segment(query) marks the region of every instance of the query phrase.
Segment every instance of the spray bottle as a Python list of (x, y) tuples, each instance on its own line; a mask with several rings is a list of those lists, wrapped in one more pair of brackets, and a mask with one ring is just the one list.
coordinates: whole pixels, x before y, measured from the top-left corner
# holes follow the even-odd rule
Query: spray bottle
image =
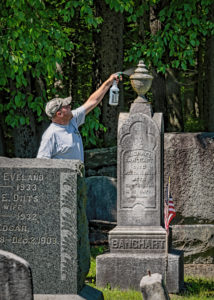
[(110, 87), (109, 101), (109, 105), (116, 106), (118, 105), (119, 101), (119, 88), (117, 87), (117, 83), (115, 79), (113, 82), (113, 84), (111, 88)]
[[(112, 87), (110, 88), (109, 101), (109, 105), (113, 106), (117, 106), (119, 102), (119, 88), (118, 88), (116, 80), (114, 80), (113, 83)], [(119, 78), (120, 78), (120, 77), (122, 74), (122, 72), (118, 72), (116, 73)]]
[[(109, 101), (109, 105), (116, 106), (118, 105), (119, 101), (119, 88), (118, 88), (116, 80), (115, 79), (111, 88), (110, 87)], [(129, 76), (134, 73), (134, 71), (136, 68), (137, 67), (133, 67), (124, 71), (120, 71), (116, 73), (118, 75), (119, 79), (121, 75), (125, 75)]]

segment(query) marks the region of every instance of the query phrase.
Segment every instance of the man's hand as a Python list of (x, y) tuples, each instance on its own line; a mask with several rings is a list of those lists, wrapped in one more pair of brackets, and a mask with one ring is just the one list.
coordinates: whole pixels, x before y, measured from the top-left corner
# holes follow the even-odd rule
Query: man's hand
[(117, 84), (118, 84), (121, 79), (122, 81), (122, 77), (120, 74), (116, 73), (114, 73), (100, 86), (98, 90), (95, 91), (83, 105), (87, 114), (99, 104), (103, 98), (106, 93), (112, 85), (114, 80), (116, 80)]
[(116, 80), (118, 86), (119, 81), (122, 81), (122, 75), (119, 73), (115, 73), (111, 75), (107, 81), (108, 81), (110, 85), (112, 85), (114, 80)]

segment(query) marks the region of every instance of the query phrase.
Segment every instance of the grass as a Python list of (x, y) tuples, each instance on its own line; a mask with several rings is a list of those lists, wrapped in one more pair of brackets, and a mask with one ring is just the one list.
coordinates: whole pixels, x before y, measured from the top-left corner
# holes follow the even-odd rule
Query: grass
[[(86, 283), (91, 286), (103, 292), (104, 298), (106, 300), (142, 300), (142, 296), (141, 292), (130, 290), (122, 291), (118, 289), (111, 289), (111, 287), (107, 286), (104, 288), (98, 288), (96, 285), (96, 256), (105, 252), (108, 248), (104, 246), (97, 246), (91, 248), (91, 267), (86, 279)], [(187, 276), (185, 276), (185, 287), (184, 291), (180, 294), (176, 295), (170, 295), (170, 300), (206, 300), (204, 299), (214, 300), (214, 280), (203, 278), (198, 278)]]

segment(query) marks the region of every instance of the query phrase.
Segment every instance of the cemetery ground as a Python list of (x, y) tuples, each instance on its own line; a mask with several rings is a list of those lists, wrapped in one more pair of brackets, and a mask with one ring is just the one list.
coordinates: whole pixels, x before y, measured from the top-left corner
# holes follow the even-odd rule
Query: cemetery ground
[[(87, 284), (103, 292), (104, 298), (106, 300), (142, 300), (142, 295), (140, 291), (130, 290), (122, 291), (118, 289), (111, 289), (110, 285), (108, 285), (104, 288), (100, 288), (96, 286), (96, 256), (102, 254), (108, 250), (108, 246), (91, 246), (91, 264), (89, 272), (86, 279)], [(214, 299), (214, 279), (210, 279), (199, 277), (185, 276), (184, 279), (185, 286), (183, 291), (179, 294), (170, 294), (170, 300), (201, 300), (210, 299), (208, 300)]]

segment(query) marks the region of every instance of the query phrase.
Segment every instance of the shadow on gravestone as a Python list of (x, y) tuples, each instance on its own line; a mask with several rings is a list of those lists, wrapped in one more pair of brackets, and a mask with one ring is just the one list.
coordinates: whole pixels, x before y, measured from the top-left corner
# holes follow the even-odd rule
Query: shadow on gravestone
[(33, 298), (32, 283), (32, 279), (30, 267), (28, 262), (12, 253), (6, 251), (0, 250), (0, 300), (32, 300)]

